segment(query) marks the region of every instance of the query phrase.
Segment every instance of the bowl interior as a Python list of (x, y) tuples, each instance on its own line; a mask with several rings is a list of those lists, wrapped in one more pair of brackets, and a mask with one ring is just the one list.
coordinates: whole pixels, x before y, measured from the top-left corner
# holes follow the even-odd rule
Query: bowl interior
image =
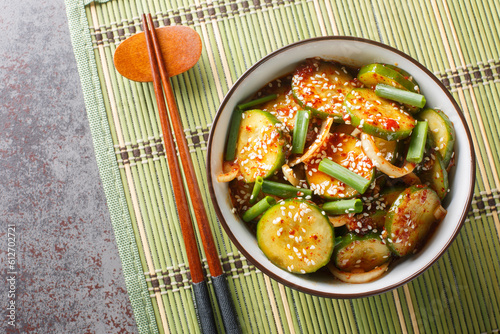
[[(220, 220), (231, 239), (250, 262), (276, 280), (290, 287), (320, 296), (347, 298), (365, 296), (380, 293), (396, 287), (407, 282), (421, 273), (440, 257), (455, 237), (465, 219), (471, 201), (475, 175), (474, 153), (471, 144), (470, 134), (457, 104), (441, 82), (421, 65), (408, 56), (394, 49), (379, 43), (351, 37), (325, 37), (302, 41), (285, 47), (263, 58), (242, 75), (225, 97), (215, 118), (210, 135), (207, 162), (209, 185), (215, 209)], [(379, 62), (397, 65), (414, 76), (427, 100), (428, 106), (443, 110), (454, 124), (457, 138), (455, 146), (456, 166), (450, 176), (450, 191), (443, 205), (448, 210), (448, 214), (428, 240), (424, 248), (415, 255), (406, 258), (393, 265), (383, 277), (373, 282), (362, 284), (346, 284), (334, 279), (333, 276), (320, 274), (300, 275), (292, 274), (273, 265), (260, 250), (254, 236), (239, 217), (231, 211), (232, 207), (227, 184), (217, 182), (215, 176), (221, 172), (227, 131), (231, 114), (236, 105), (256, 92), (267, 83), (292, 71), (298, 63), (309, 57), (319, 57), (324, 59), (338, 61), (344, 64), (358, 67), (370, 63)]]

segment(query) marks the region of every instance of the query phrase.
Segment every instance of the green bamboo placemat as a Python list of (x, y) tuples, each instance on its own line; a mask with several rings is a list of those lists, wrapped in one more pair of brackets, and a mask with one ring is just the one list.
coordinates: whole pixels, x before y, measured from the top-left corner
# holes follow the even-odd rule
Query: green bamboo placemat
[[(180, 24), (192, 27), (201, 35), (204, 47), (201, 59), (194, 68), (172, 80), (197, 175), (209, 213), (210, 222), (243, 330), (247, 333), (450, 333), (496, 333), (500, 326), (500, 243), (499, 194), (500, 106), (500, 3), (496, 1), (413, 0), (409, 1), (366, 0), (362, 1), (280, 0), (221, 0), (217, 1), (157, 0), (115, 0), (93, 3), (89, 0), (66, 0), (67, 12), (99, 168), (119, 249), (128, 291), (140, 333), (199, 333), (189, 282), (190, 279), (165, 159), (152, 85), (127, 81), (115, 71), (112, 60), (113, 52), (122, 40), (141, 30), (140, 13), (152, 13), (159, 26)], [(415, 58), (436, 74), (460, 104), (472, 133), (477, 157), (477, 179), (472, 207), (466, 222), (457, 239), (441, 259), (422, 275), (405, 286), (381, 295), (353, 300), (324, 299), (297, 292), (271, 280), (245, 259), (230, 241), (218, 223), (210, 203), (205, 173), (206, 144), (212, 121), (220, 101), (239, 75), (267, 53), (293, 42), (322, 35), (349, 35), (367, 38), (385, 43), (401, 50)]]

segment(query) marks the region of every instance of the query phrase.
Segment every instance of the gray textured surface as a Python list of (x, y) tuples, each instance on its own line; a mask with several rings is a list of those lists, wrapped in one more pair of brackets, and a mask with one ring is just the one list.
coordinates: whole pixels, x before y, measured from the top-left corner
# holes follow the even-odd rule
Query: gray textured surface
[[(43, 333), (136, 333), (136, 329), (122, 274), (120, 261), (98, 173), (75, 60), (73, 55), (63, 0), (25, 0), (21, 1), (0, 1), (0, 217), (2, 223), (0, 234), (0, 294), (2, 298), (2, 324), (0, 332)], [(6, 282), (7, 267), (7, 224), (16, 224), (16, 329), (7, 324), (6, 298), (9, 286)]]

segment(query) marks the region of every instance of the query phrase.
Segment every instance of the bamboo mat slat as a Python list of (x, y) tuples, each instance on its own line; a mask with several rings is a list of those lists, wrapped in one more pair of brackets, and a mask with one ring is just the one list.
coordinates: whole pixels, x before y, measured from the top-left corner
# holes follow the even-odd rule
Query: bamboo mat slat
[[(75, 54), (77, 60), (96, 156), (122, 262), (127, 287), (139, 333), (199, 333), (186, 258), (166, 161), (152, 84), (131, 82), (118, 74), (113, 65), (113, 53), (121, 42), (141, 30), (140, 14), (152, 13), (159, 26), (182, 24), (193, 28), (200, 34), (203, 44), (202, 56), (194, 68), (172, 79), (173, 86), (195, 170), (208, 212), (209, 220), (243, 331), (249, 333), (498, 333), (500, 325), (500, 176), (500, 3), (496, 1), (466, 0), (462, 1), (445, 0), (411, 1), (385, 0), (334, 1), (314, 0), (100, 0), (65, 0)], [(426, 272), (405, 286), (377, 296), (352, 300), (338, 300), (311, 296), (286, 287), (269, 278), (248, 262), (232, 243), (218, 222), (210, 201), (205, 170), (207, 142), (213, 118), (224, 95), (243, 72), (265, 55), (286, 45), (303, 39), (326, 35), (350, 35), (379, 41), (399, 49), (413, 57), (431, 70), (450, 91), (461, 107), (471, 131), (477, 158), (477, 178), (472, 206), (462, 230), (447, 252)], [(219, 330), (224, 331), (218, 308), (214, 306)], [(204, 257), (202, 262), (208, 274), (208, 265)], [(213, 293), (209, 275), (209, 290)]]

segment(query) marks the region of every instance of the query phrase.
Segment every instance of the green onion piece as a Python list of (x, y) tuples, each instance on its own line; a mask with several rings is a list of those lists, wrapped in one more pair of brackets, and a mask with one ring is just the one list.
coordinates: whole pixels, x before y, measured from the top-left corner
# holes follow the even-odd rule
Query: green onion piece
[(262, 186), (262, 192), (268, 194), (277, 196), (283, 198), (301, 197), (306, 196), (312, 196), (312, 190), (304, 188), (297, 188), (291, 185), (289, 185), (272, 181), (264, 180)]
[(322, 172), (327, 174), (341, 181), (350, 186), (362, 194), (366, 191), (371, 182), (371, 180), (366, 179), (361, 176), (342, 166), (326, 158), (320, 162), (318, 169)]
[(249, 202), (250, 204), (254, 204), (257, 200), (257, 199), (262, 187), (263, 179), (260, 175), (256, 179)]
[(426, 144), (428, 129), (428, 125), (427, 121), (418, 121), (412, 133), (407, 154), (406, 160), (410, 162), (416, 163), (420, 163), (422, 161), (424, 153), (424, 149)]
[(325, 203), (322, 208), (325, 212), (331, 215), (336, 215), (348, 213), (360, 213), (363, 209), (363, 205), (361, 199), (350, 199), (348, 200), (341, 200), (329, 202)]
[(236, 108), (233, 113), (231, 117), (229, 131), (227, 139), (227, 143), (225, 155), (225, 161), (233, 161), (235, 157), (236, 153), (236, 147), (239, 133), (239, 129), (242, 117), (242, 109)]
[(424, 107), (426, 103), (425, 97), (421, 94), (416, 93), (396, 88), (388, 85), (382, 84), (377, 84), (375, 89), (375, 93), (377, 96), (385, 98), (420, 108)]
[(276, 204), (276, 200), (273, 197), (267, 196), (261, 200), (249, 209), (242, 215), (242, 219), (246, 222), (249, 222), (257, 217), (263, 213), (267, 210), (272, 206)]
[(265, 96), (248, 102), (237, 105), (237, 109), (238, 108), (242, 110), (245, 110), (258, 105), (269, 101), (277, 98), (277, 95), (275, 94), (270, 94), (272, 95)]
[(295, 124), (293, 131), (293, 135), (292, 148), (291, 153), (298, 154), (303, 153), (308, 129), (310, 114), (311, 112), (308, 110), (299, 110), (296, 115)]

